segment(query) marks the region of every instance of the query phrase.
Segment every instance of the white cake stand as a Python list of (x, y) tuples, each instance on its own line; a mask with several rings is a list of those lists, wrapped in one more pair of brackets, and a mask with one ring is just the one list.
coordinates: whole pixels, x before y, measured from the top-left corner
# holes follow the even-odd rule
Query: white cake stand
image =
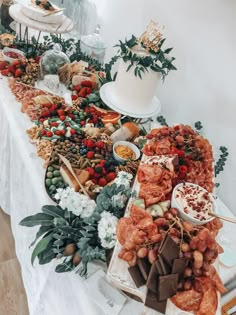
[(128, 110), (128, 108), (127, 104), (122, 104), (115, 98), (115, 94), (113, 93), (114, 87), (115, 82), (110, 82), (103, 85), (100, 90), (100, 96), (104, 103), (109, 107), (117, 112), (126, 116), (129, 116), (133, 118), (139, 118), (143, 119), (146, 118), (150, 118), (157, 115), (161, 110), (161, 104), (157, 97), (155, 95), (151, 103), (147, 104), (146, 105), (144, 109), (142, 108), (137, 108), (135, 112), (132, 111), (132, 112)]
[(34, 49), (37, 50), (39, 39), (42, 31), (43, 32), (44, 32), (52, 34), (59, 34), (59, 39), (61, 42), (61, 34), (67, 33), (72, 31), (74, 25), (71, 19), (70, 19), (64, 15), (63, 18), (62, 22), (59, 24), (54, 24), (44, 23), (37, 21), (31, 19), (24, 15), (22, 11), (21, 10), (21, 4), (15, 4), (11, 6), (10, 5), (9, 12), (10, 16), (20, 25), (20, 29), (19, 34), (20, 40), (22, 40), (22, 36), (21, 25), (25, 26), (24, 39), (26, 39), (26, 42), (28, 45), (29, 41), (29, 35), (28, 28), (35, 29), (33, 30), (39, 31), (39, 32), (36, 43)]

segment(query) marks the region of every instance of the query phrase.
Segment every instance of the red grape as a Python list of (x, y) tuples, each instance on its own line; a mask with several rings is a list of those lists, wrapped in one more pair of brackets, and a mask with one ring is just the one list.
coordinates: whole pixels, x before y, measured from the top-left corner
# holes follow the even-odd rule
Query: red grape
[(140, 258), (143, 258), (147, 256), (148, 254), (148, 248), (144, 247), (140, 248), (137, 252), (137, 256)]
[(181, 245), (181, 251), (184, 252), (189, 252), (191, 249), (189, 245), (190, 244), (184, 243), (182, 244)]
[(198, 236), (200, 240), (204, 240), (208, 238), (210, 234), (210, 232), (207, 228), (203, 228), (203, 229), (199, 231)]
[(193, 284), (194, 290), (200, 293), (202, 292), (202, 285), (200, 281), (196, 279), (195, 279)]
[(215, 255), (214, 250), (207, 249), (204, 253), (203, 255), (204, 259), (204, 261), (208, 262), (209, 261), (213, 259), (214, 255)]
[(161, 226), (164, 227), (169, 225), (168, 221), (164, 218), (157, 218), (154, 222), (157, 226), (157, 227)]
[(169, 212), (170, 210), (170, 212), (173, 216), (177, 216), (178, 214), (178, 210), (175, 208), (170, 208)]
[(203, 271), (209, 271), (210, 267), (208, 263), (209, 262), (203, 261), (202, 268)]
[(161, 234), (156, 234), (151, 237), (151, 241), (156, 243), (157, 242), (161, 241), (163, 237), (162, 236)]
[(196, 249), (198, 244), (199, 239), (197, 238), (199, 237), (195, 236), (191, 238), (193, 239), (190, 240), (190, 246), (192, 249)]
[(190, 267), (186, 267), (184, 271), (184, 277), (188, 277), (192, 276), (192, 269)]
[(214, 250), (217, 246), (217, 244), (214, 238), (210, 237), (207, 239), (207, 247), (212, 250)]
[(206, 249), (207, 247), (207, 245), (206, 240), (199, 240), (197, 246), (198, 250), (203, 253)]
[(194, 267), (198, 269), (202, 267), (203, 261), (203, 255), (200, 251), (196, 250), (193, 253), (194, 263)]
[(168, 211), (164, 213), (164, 217), (168, 220), (170, 221), (175, 219), (174, 218), (172, 214)]
[(157, 259), (157, 252), (156, 251), (151, 249), (150, 251), (149, 249), (148, 255), (148, 259), (151, 264), (153, 264)]
[(193, 226), (190, 222), (183, 222), (183, 226), (184, 230), (189, 232), (193, 231), (194, 227)]
[(170, 227), (169, 234), (171, 235), (179, 237), (180, 235), (180, 231), (177, 229), (172, 227), (171, 229)]

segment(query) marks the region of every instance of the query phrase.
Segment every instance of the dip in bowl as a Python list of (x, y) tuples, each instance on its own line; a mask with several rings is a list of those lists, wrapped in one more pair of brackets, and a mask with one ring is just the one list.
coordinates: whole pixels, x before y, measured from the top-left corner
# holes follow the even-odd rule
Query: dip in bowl
[(207, 214), (210, 212), (212, 213), (216, 212), (216, 203), (211, 193), (206, 190), (200, 186), (195, 184), (189, 183), (181, 183), (174, 188), (172, 195), (171, 203), (171, 207), (177, 208), (183, 220), (191, 222), (194, 225), (202, 225), (208, 223), (215, 218)]
[(132, 160), (138, 160), (140, 156), (140, 151), (137, 146), (127, 141), (117, 141), (113, 146), (113, 154), (115, 159), (121, 162)]

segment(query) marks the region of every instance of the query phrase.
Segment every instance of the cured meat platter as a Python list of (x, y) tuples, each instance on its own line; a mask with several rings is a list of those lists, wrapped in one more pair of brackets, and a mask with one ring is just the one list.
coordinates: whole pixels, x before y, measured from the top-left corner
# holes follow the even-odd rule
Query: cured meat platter
[[(152, 130), (149, 135), (154, 135), (143, 148), (143, 156), (133, 186), (132, 196), (127, 205), (124, 218), (120, 219), (117, 229), (117, 241), (107, 273), (108, 280), (115, 286), (122, 290), (139, 298), (145, 305), (145, 314), (166, 314), (170, 315), (191, 314), (202, 315), (208, 307), (208, 314), (216, 315), (221, 314), (220, 295), (225, 290), (216, 270), (218, 269), (218, 254), (223, 250), (216, 241), (217, 234), (222, 225), (219, 221), (210, 220), (206, 224), (194, 226), (189, 221), (185, 222), (171, 205), (173, 187), (182, 182), (194, 182), (194, 174), (197, 181), (211, 193), (214, 187), (214, 180), (212, 164), (213, 158), (210, 145), (204, 138), (196, 134), (186, 126), (181, 125), (176, 128), (165, 127)], [(188, 140), (195, 138), (192, 144), (192, 156), (186, 157), (186, 153), (189, 147), (182, 144), (171, 143), (171, 153), (168, 147), (170, 141), (180, 133), (173, 130), (182, 130), (183, 138), (187, 139), (186, 134), (191, 134)], [(174, 265), (184, 264), (183, 271), (178, 268), (174, 271)], [(184, 177), (180, 172), (187, 163), (186, 173)], [(170, 293), (174, 285), (172, 281), (176, 281), (176, 290)], [(208, 175), (202, 171), (202, 166), (209, 170)], [(207, 257), (213, 253), (210, 248), (214, 249), (215, 257)], [(153, 281), (153, 276), (159, 273), (159, 277)], [(196, 176), (197, 171), (206, 177)], [(199, 159), (201, 154), (209, 159)], [(168, 288), (168, 284), (160, 284), (163, 281), (171, 283)], [(198, 169), (188, 166), (196, 164)], [(157, 267), (162, 266), (162, 274)], [(197, 237), (199, 243), (193, 244)], [(198, 289), (199, 281), (202, 287)], [(179, 280), (172, 280), (175, 276)], [(173, 256), (176, 249), (177, 255)], [(165, 222), (162, 227), (161, 221)], [(188, 304), (188, 300), (193, 302)], [(161, 131), (162, 135), (158, 138)]]

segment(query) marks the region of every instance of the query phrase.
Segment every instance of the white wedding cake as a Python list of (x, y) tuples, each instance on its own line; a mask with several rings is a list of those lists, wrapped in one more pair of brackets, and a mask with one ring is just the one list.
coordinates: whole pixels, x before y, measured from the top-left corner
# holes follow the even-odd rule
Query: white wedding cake
[[(21, 5), (21, 11), (24, 15), (32, 20), (33, 20), (47, 24), (61, 24), (64, 18), (63, 11), (58, 11), (61, 9), (60, 8), (48, 1), (44, 0), (32, 0), (26, 1), (24, 0), (18, 3), (22, 4)], [(36, 4), (37, 3), (42, 3), (47, 3), (51, 6), (49, 9), (45, 9), (41, 6)]]
[[(142, 78), (135, 74), (135, 66), (132, 66), (127, 72), (127, 69), (131, 63), (130, 61), (124, 62), (122, 58), (120, 61), (116, 79), (113, 88), (114, 97), (119, 104), (127, 110), (127, 112), (131, 112), (135, 113), (137, 111), (145, 112), (145, 107), (149, 106), (152, 102), (155, 95), (157, 91), (158, 86), (162, 79), (162, 75), (158, 72), (154, 72), (153, 70), (149, 69), (142, 74)], [(139, 52), (134, 52), (137, 54)]]

